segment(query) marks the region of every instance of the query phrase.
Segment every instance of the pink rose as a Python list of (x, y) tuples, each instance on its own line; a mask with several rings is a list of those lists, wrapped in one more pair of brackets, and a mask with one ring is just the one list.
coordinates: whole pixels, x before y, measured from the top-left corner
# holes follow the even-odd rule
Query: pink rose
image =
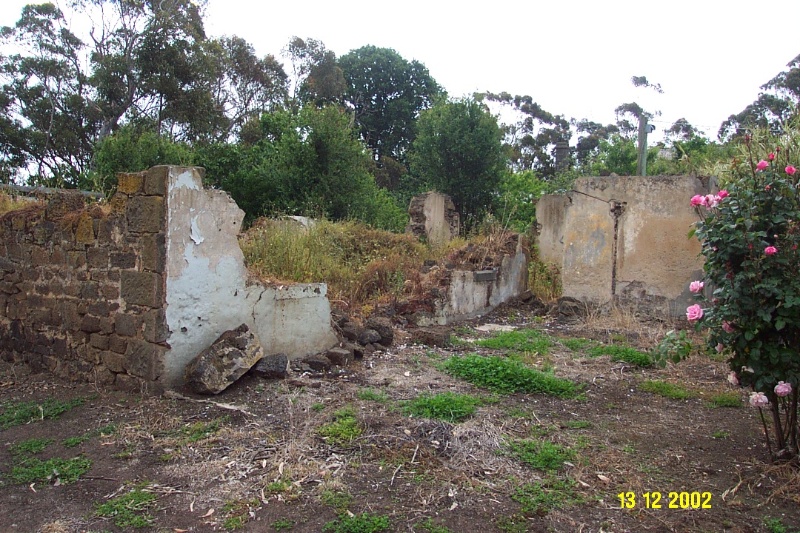
[(686, 314), (687, 318), (690, 322), (700, 320), (703, 316), (703, 310), (699, 304), (695, 304), (690, 306), (686, 309)]
[(704, 282), (702, 281), (692, 281), (689, 287), (690, 291), (694, 293), (698, 293), (702, 290), (704, 286)]
[(710, 194), (705, 197), (705, 203), (703, 204), (709, 208), (713, 208), (718, 206), (720, 200), (719, 196), (718, 196)]
[(789, 165), (785, 168), (785, 172), (789, 175), (793, 175), (795, 174), (797, 170), (794, 166), (790, 165)]
[(756, 168), (758, 171), (762, 171), (766, 169), (769, 165), (769, 164), (766, 160), (761, 160), (757, 163)]
[(737, 372), (732, 371), (728, 374), (727, 379), (727, 381), (733, 385), (738, 387), (739, 383), (738, 377), (736, 373)]
[(721, 200), (729, 196), (729, 192), (726, 190), (720, 190), (717, 195), (720, 199)]
[(700, 195), (696, 195), (691, 198), (690, 202), (691, 206), (696, 207), (704, 204), (705, 197)]
[(722, 343), (718, 343), (715, 347), (715, 349), (718, 353), (722, 353), (723, 352), (725, 348), (723, 344)]
[(768, 157), (769, 161), (773, 161), (775, 158), (775, 153), (772, 152), (768, 154)]
[(774, 246), (768, 246), (764, 249), (764, 253), (767, 255), (773, 255), (777, 253), (778, 251), (778, 249)]
[(763, 392), (753, 392), (750, 394), (749, 401), (750, 405), (754, 407), (764, 407), (770, 404), (769, 400)]
[(792, 391), (792, 387), (790, 383), (786, 383), (783, 381), (779, 381), (779, 383), (775, 386), (774, 391), (777, 396), (781, 397), (788, 396)]
[(730, 322), (724, 321), (722, 323), (722, 329), (727, 333), (733, 333), (735, 330), (734, 326), (729, 323)]

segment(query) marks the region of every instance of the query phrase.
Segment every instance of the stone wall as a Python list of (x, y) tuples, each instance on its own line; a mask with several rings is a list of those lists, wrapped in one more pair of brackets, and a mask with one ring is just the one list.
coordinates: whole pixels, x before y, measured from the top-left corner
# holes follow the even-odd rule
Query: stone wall
[(697, 217), (688, 200), (695, 194), (708, 194), (715, 185), (710, 180), (684, 176), (626, 177), (578, 178), (567, 198), (543, 197), (537, 205), (537, 221), (541, 228), (536, 241), (543, 257), (561, 267), (563, 295), (598, 304), (614, 301), (625, 301), (647, 306), (678, 315), (692, 299), (687, 285), (701, 275), (702, 267), (699, 242), (686, 236)]
[(33, 371), (46, 370), (70, 379), (91, 381), (125, 390), (155, 390), (182, 386), (185, 365), (224, 332), (245, 323), (259, 335), (266, 354), (282, 352), (298, 357), (325, 350), (337, 342), (330, 325), (330, 309), (324, 284), (268, 287), (249, 279), (237, 238), (244, 214), (224, 192), (202, 188), (202, 169), (182, 167), (155, 167), (146, 172), (120, 175), (117, 192), (106, 205), (86, 206), (80, 194), (59, 194), (46, 204), (39, 204), (0, 216), (0, 352), (5, 360), (26, 363)]
[(405, 231), (424, 239), (433, 246), (445, 243), (458, 236), (460, 229), (460, 219), (453, 202), (449, 196), (436, 192), (428, 192), (412, 198), (409, 208), (410, 221)]
[(65, 193), (54, 196), (46, 205), (38, 204), (0, 217), (0, 267), (3, 275), (0, 297), (0, 349), (5, 360), (27, 363), (33, 371), (46, 370), (67, 378), (92, 381), (122, 389), (139, 390), (158, 383), (163, 371), (163, 355), (168, 348), (164, 308), (165, 274), (165, 187), (166, 169), (162, 167), (145, 174), (120, 174), (118, 191), (107, 207), (85, 206), (82, 195)]

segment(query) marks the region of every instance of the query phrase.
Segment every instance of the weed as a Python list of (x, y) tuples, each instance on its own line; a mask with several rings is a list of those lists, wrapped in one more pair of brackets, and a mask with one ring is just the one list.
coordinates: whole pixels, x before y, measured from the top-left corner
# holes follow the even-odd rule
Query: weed
[(727, 431), (723, 430), (719, 430), (712, 433), (712, 438), (717, 439), (724, 439), (728, 438), (731, 434)]
[(543, 355), (547, 354), (552, 343), (548, 336), (536, 329), (520, 329), (514, 331), (500, 332), (487, 339), (482, 339), (475, 342), (476, 345), (492, 349), (513, 351), (518, 352), (537, 353)]
[(10, 453), (15, 456), (22, 456), (36, 454), (44, 450), (47, 446), (53, 442), (53, 439), (44, 438), (40, 439), (35, 438), (18, 443), (20, 444), (12, 445), (9, 449)]
[(434, 395), (424, 394), (406, 403), (403, 408), (404, 414), (423, 418), (443, 420), (451, 423), (459, 422), (472, 416), (476, 410), (477, 406), (481, 404), (482, 400), (473, 396), (449, 392), (445, 392)]
[(102, 504), (95, 504), (95, 514), (100, 517), (109, 518), (113, 519), (115, 525), (121, 528), (144, 528), (150, 526), (153, 521), (153, 517), (146, 511), (155, 504), (156, 499), (156, 495), (145, 491), (140, 487), (134, 489), (126, 494), (115, 497)]
[(682, 386), (662, 381), (646, 380), (639, 385), (639, 389), (642, 391), (651, 393), (671, 399), (680, 400), (684, 400), (693, 397), (693, 393)]
[(240, 514), (235, 516), (227, 517), (223, 522), (223, 528), (226, 530), (231, 531), (243, 528), (246, 523), (246, 518)]
[(737, 408), (742, 406), (742, 401), (739, 392), (734, 391), (718, 393), (711, 396), (708, 400), (709, 407), (722, 407)]
[(514, 406), (509, 408), (506, 413), (509, 417), (516, 418), (528, 418), (530, 415), (528, 411), (519, 407)]
[(652, 357), (655, 363), (664, 368), (667, 362), (671, 361), (676, 364), (690, 355), (693, 349), (693, 343), (689, 340), (685, 331), (676, 332), (672, 330), (666, 333), (664, 337), (659, 343), (651, 352)]
[(431, 518), (427, 518), (425, 521), (419, 524), (419, 527), (423, 530), (429, 533), (452, 533), (452, 531), (447, 527), (436, 524)]
[(386, 403), (389, 399), (388, 394), (384, 391), (369, 388), (358, 391), (358, 398), (362, 400), (368, 401), (372, 401), (380, 403)]
[(222, 508), (222, 512), (228, 515), (223, 521), (223, 528), (229, 531), (231, 531), (243, 528), (248, 521), (251, 509), (260, 506), (260, 500), (254, 499), (249, 501), (243, 500), (237, 500), (226, 502)]
[(634, 455), (637, 453), (635, 448), (632, 444), (627, 444), (623, 446), (621, 451), (629, 455)]
[(107, 436), (113, 434), (116, 430), (116, 425), (110, 424), (99, 429), (85, 433), (82, 435), (75, 437), (70, 437), (63, 440), (62, 445), (68, 448), (75, 447), (97, 436)]
[(584, 338), (569, 338), (567, 339), (561, 339), (560, 343), (567, 348), (575, 352), (579, 352), (592, 345), (596, 342), (592, 340)]
[(497, 528), (506, 533), (525, 533), (529, 531), (526, 517), (517, 514), (513, 514), (510, 516), (503, 517), (496, 522)]
[(63, 401), (49, 398), (39, 402), (4, 402), (0, 404), (0, 431), (18, 425), (26, 424), (35, 420), (51, 419), (56, 418), (65, 412), (75, 407), (82, 405), (86, 400), (85, 398), (77, 398), (67, 401)]
[(295, 523), (295, 522), (285, 518), (274, 521), (271, 525), (272, 528), (277, 531), (288, 530), (292, 529)]
[(542, 480), (522, 486), (512, 495), (512, 499), (521, 504), (523, 513), (527, 515), (544, 515), (554, 509), (563, 507), (580, 501), (571, 482), (553, 477), (548, 477)]
[(277, 494), (287, 492), (291, 489), (292, 484), (290, 480), (286, 479), (279, 479), (274, 481), (267, 484), (264, 488), (265, 491), (272, 494)]
[(547, 302), (555, 300), (561, 296), (562, 291), (560, 270), (556, 265), (546, 263), (534, 257), (529, 263), (528, 270), (528, 285), (532, 293), (541, 300)]
[(352, 516), (346, 515), (342, 516), (337, 520), (326, 523), (323, 527), (323, 532), (340, 533), (376, 533), (390, 530), (391, 524), (389, 518), (384, 515), (374, 515), (367, 512)]
[(321, 436), (331, 443), (337, 445), (346, 445), (362, 434), (362, 430), (356, 418), (355, 412), (351, 407), (346, 407), (335, 412), (333, 421), (321, 427), (318, 431)]
[(310, 409), (315, 412), (320, 412), (324, 410), (325, 409), (325, 405), (323, 403), (317, 402), (310, 406)]
[(781, 519), (777, 518), (766, 517), (761, 520), (766, 529), (771, 533), (787, 533), (787, 527), (783, 524)]
[(442, 370), (454, 376), (497, 393), (508, 394), (516, 392), (542, 393), (564, 398), (577, 397), (580, 388), (573, 382), (530, 368), (517, 359), (493, 356), (485, 357), (475, 354), (469, 354), (462, 357), (452, 357), (444, 361), (440, 366)]
[(578, 420), (576, 421), (566, 421), (563, 426), (570, 429), (585, 429), (591, 427), (591, 423), (587, 421)]
[(510, 454), (525, 464), (537, 470), (550, 471), (555, 471), (562, 467), (565, 461), (575, 460), (575, 452), (563, 446), (548, 441), (532, 440), (515, 440), (508, 443), (508, 449)]
[(213, 435), (219, 431), (221, 424), (227, 418), (223, 417), (206, 422), (201, 421), (184, 427), (180, 431), (183, 437), (178, 444), (181, 445), (197, 442)]
[(346, 513), (353, 499), (352, 494), (342, 491), (326, 490), (322, 492), (320, 498), (322, 503), (334, 509), (338, 516)]
[(595, 346), (589, 349), (589, 355), (593, 357), (597, 357), (606, 355), (610, 356), (612, 361), (622, 361), (637, 366), (644, 367), (651, 366), (653, 362), (651, 356), (643, 352), (627, 346), (613, 345), (601, 345)]

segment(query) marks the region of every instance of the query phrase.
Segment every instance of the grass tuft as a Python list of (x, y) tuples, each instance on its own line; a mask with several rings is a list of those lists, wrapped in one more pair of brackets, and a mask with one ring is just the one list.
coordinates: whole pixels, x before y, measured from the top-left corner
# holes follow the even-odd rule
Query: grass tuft
[(662, 381), (646, 380), (639, 385), (639, 389), (642, 391), (652, 393), (669, 399), (682, 400), (688, 399), (694, 397), (694, 393), (679, 385)]
[(87, 400), (83, 398), (77, 398), (69, 401), (65, 401), (49, 398), (39, 402), (34, 401), (28, 402), (6, 402), (0, 403), (0, 430), (4, 430), (14, 426), (26, 424), (36, 420), (52, 419), (56, 418), (65, 412), (84, 403)]
[(462, 421), (470, 417), (475, 413), (477, 406), (484, 402), (480, 399), (473, 396), (448, 392), (444, 392), (436, 395), (424, 394), (408, 402), (403, 408), (404, 414), (421, 418), (436, 419), (454, 423)]
[(597, 357), (606, 355), (610, 356), (612, 361), (620, 361), (641, 367), (648, 367), (652, 365), (653, 361), (652, 357), (648, 354), (627, 346), (611, 345), (601, 345), (590, 348), (589, 355), (593, 357)]
[(318, 433), (329, 442), (336, 445), (347, 445), (362, 434), (362, 430), (359, 424), (354, 410), (350, 407), (346, 407), (335, 412), (333, 421), (320, 427)]
[(391, 523), (388, 517), (384, 515), (375, 515), (367, 512), (356, 515), (343, 515), (337, 520), (326, 523), (323, 527), (323, 532), (338, 533), (378, 533), (390, 530)]
[(553, 477), (549, 477), (539, 481), (524, 485), (515, 491), (511, 499), (520, 503), (522, 512), (529, 516), (544, 515), (555, 509), (562, 508), (574, 503), (578, 503), (580, 499), (575, 492), (573, 483)]
[(507, 446), (510, 454), (528, 466), (538, 470), (549, 471), (555, 471), (563, 467), (564, 461), (571, 461), (575, 459), (575, 452), (572, 450), (561, 445), (553, 443), (549, 441), (535, 440), (514, 440), (509, 442)]
[(555, 377), (551, 374), (539, 371), (529, 367), (517, 359), (493, 356), (486, 357), (475, 354), (469, 354), (462, 357), (455, 356), (444, 361), (441, 365), (441, 369), (449, 374), (497, 393), (508, 394), (517, 392), (536, 393), (541, 393), (563, 398), (571, 398), (580, 394), (578, 385), (568, 380)]
[(156, 503), (156, 495), (137, 488), (127, 493), (113, 498), (102, 504), (96, 504), (95, 509), (95, 514), (100, 517), (113, 519), (115, 526), (122, 528), (145, 528), (150, 526), (153, 521), (153, 517), (146, 511)]
[(729, 392), (723, 392), (712, 395), (708, 400), (709, 406), (717, 408), (723, 407), (730, 408), (737, 408), (742, 406), (742, 399), (740, 393), (735, 391), (731, 391)]
[(479, 340), (474, 343), (478, 346), (493, 349), (517, 352), (536, 353), (543, 355), (547, 354), (552, 343), (548, 336), (539, 330), (533, 329), (520, 329), (518, 330), (498, 333), (489, 338)]

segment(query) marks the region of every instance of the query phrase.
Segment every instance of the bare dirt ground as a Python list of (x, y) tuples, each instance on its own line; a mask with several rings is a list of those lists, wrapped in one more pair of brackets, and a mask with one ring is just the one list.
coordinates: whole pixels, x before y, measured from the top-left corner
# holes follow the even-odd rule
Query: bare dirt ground
[[(61, 382), (45, 374), (27, 375), (20, 367), (0, 366), (0, 407), (7, 408), (19, 401), (85, 400), (56, 418), (36, 420), (0, 431), (0, 530), (12, 532), (131, 531), (133, 526), (117, 526), (114, 517), (98, 517), (98, 506), (135, 490), (156, 496), (150, 505), (135, 512), (151, 521), (142, 531), (176, 532), (243, 531), (370, 531), (344, 528), (340, 518), (364, 513), (388, 518), (389, 530), (433, 533), (543, 531), (574, 532), (794, 532), (800, 530), (800, 475), (794, 467), (769, 465), (757, 411), (745, 406), (743, 390), (741, 407), (712, 407), (706, 399), (715, 393), (729, 391), (724, 363), (697, 356), (665, 369), (643, 369), (575, 352), (556, 342), (549, 352), (533, 361), (583, 385), (585, 394), (575, 400), (525, 394), (497, 397), (437, 370), (436, 364), (454, 353), (492, 351), (460, 342), (452, 349), (403, 344), (405, 333), (399, 330), (395, 346), (359, 361), (335, 376), (292, 375), (290, 379), (269, 381), (247, 376), (208, 404), (180, 397), (131, 396), (86, 385)], [(525, 307), (506, 308), (454, 330), (462, 340), (486, 336), (473, 327), (486, 322), (543, 329), (556, 340), (581, 337), (651, 347), (670, 325), (654, 321), (584, 320), (568, 323), (533, 316)], [(90, 459), (91, 467), (74, 483), (62, 483), (57, 477), (18, 485), (8, 479), (19, 458), (13, 450), (20, 443), (44, 438), (53, 440), (37, 456), (43, 461), (54, 457)], [(464, 392), (490, 398), (472, 418), (457, 424), (407, 417), (398, 406), (422, 393)], [(556, 472), (537, 471), (505, 452), (510, 439), (542, 439), (575, 452)], [(363, 433), (345, 445), (331, 445), (318, 432), (343, 407), (352, 407)], [(644, 380), (662, 380), (681, 385), (694, 393), (690, 399), (675, 400), (639, 390)], [(709, 508), (692, 508), (690, 493), (708, 493)], [(621, 509), (620, 492), (634, 492), (637, 501), (632, 509)], [(644, 492), (661, 492), (661, 508), (647, 507)], [(66, 447), (63, 440), (79, 437), (77, 446)], [(688, 505), (681, 508), (680, 492), (686, 492)]]

